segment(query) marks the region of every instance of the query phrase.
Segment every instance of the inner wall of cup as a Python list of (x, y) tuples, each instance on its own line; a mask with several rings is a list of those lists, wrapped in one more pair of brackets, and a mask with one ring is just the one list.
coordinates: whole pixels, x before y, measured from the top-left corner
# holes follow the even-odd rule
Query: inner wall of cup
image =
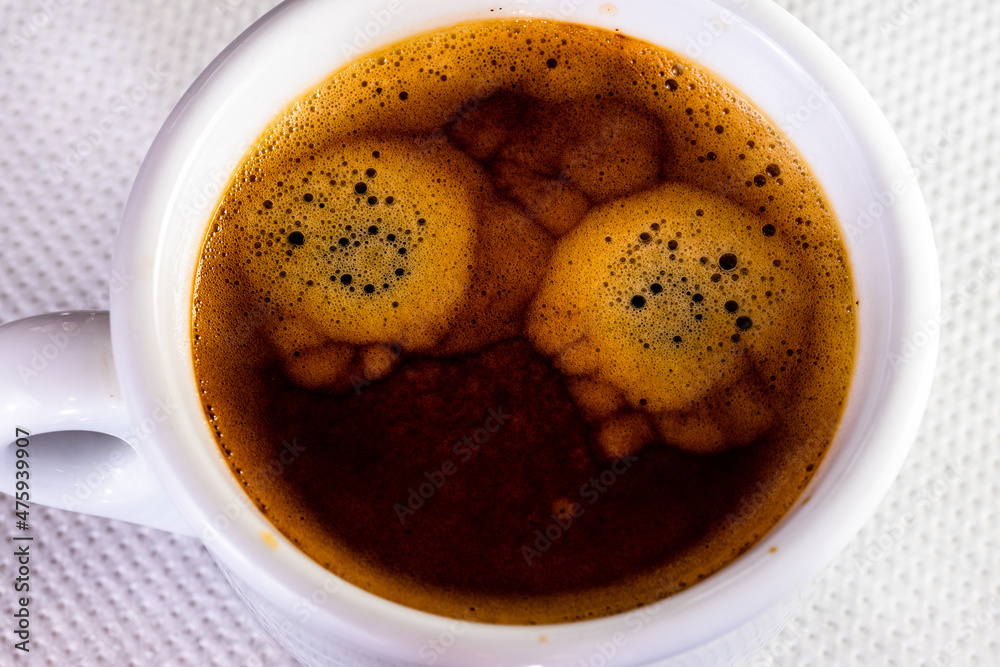
[[(497, 7), (481, 0), (421, 0), (360, 3), (327, 3), (320, 0), (301, 0), (282, 7), (282, 15), (259, 28), (253, 38), (253, 52), (269, 56), (245, 59), (236, 51), (199, 94), (198, 104), (192, 106), (202, 130), (177, 172), (163, 217), (155, 271), (157, 320), (170, 324), (170, 345), (162, 351), (176, 385), (191, 387), (180, 408), (202, 435), (182, 446), (216, 449), (196, 395), (189, 340), (193, 276), (198, 254), (209, 221), (230, 175), (254, 140), (287, 103), (321, 82), (327, 75), (363, 53), (430, 29), (465, 21), (515, 16), (551, 18), (603, 27), (648, 40), (700, 62), (729, 81), (785, 130), (824, 187), (846, 232), (859, 301), (859, 346), (853, 390), (832, 456), (856, 456), (859, 439), (846, 436), (863, 426), (877, 408), (873, 399), (884, 380), (886, 355), (893, 293), (897, 288), (889, 249), (893, 244), (884, 224), (889, 218), (889, 207), (871, 207), (886, 187), (876, 176), (829, 95), (807, 73), (747, 22), (749, 0), (663, 2), (655, 0), (633, 2), (610, 13), (605, 3), (577, 0), (541, 0), (514, 7), (514, 11), (490, 12)], [(235, 484), (220, 454), (211, 469), (198, 472), (229, 490)], [(254, 514), (240, 529), (251, 530), (265, 521)], [(823, 466), (812, 486), (823, 482)]]
[[(846, 235), (859, 303), (859, 338), (852, 401), (841, 423), (856, 424), (875, 406), (861, 398), (865, 385), (880, 385), (889, 344), (888, 336), (894, 279), (883, 220), (888, 215), (895, 183), (880, 186), (829, 94), (773, 44), (761, 50), (761, 34), (746, 24), (740, 10), (747, 0), (664, 2), (641, 2), (612, 14), (595, 2), (543, 0), (517, 9), (513, 14), (597, 25), (650, 41), (700, 62), (730, 82), (769, 116), (793, 141), (826, 191)], [(163, 268), (186, 278), (177, 285), (172, 275), (160, 285), (172, 284), (171, 313), (163, 320), (173, 323), (174, 361), (190, 369), (190, 304), (197, 256), (208, 224), (229, 177), (255, 138), (288, 103), (323, 80), (327, 75), (363, 53), (424, 31), (464, 21), (495, 17), (490, 3), (461, 0), (434, 3), (397, 0), (350, 12), (342, 5), (337, 8), (343, 41), (332, 37), (287, 55), (295, 64), (260, 63), (240, 75), (239, 89), (230, 92), (206, 127), (205, 141), (176, 184), (176, 209), (167, 213), (170, 224), (164, 236), (163, 256), (173, 259)], [(317, 2), (297, 2), (299, 12), (315, 13)], [(273, 35), (274, 47), (288, 53), (284, 35)], [(899, 183), (907, 183), (901, 164)]]

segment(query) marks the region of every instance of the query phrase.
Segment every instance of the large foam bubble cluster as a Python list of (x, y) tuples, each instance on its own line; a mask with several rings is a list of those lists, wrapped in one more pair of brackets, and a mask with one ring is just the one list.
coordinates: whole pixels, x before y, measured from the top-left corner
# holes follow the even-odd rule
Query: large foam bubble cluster
[(258, 194), (256, 213), (236, 250), (243, 257), (244, 277), (278, 316), (268, 332), (289, 376), (303, 387), (339, 390), (380, 378), (392, 370), (403, 352), (439, 354), (474, 351), (489, 343), (520, 332), (520, 315), (541, 276), (551, 241), (543, 230), (524, 218), (516, 208), (497, 199), (480, 166), (439, 137), (400, 138), (371, 136), (331, 145), (284, 168), (271, 191)]
[[(344, 381), (356, 347), (397, 345), (414, 350), (427, 349), (444, 336), (471, 280), (470, 261), (475, 244), (482, 176), (477, 179), (476, 165), (446, 144), (371, 137), (342, 143), (283, 169), (272, 190), (251, 203), (258, 211), (238, 250), (245, 256), (246, 276), (281, 317), (268, 331), (293, 377), (310, 386), (334, 385)], [(379, 376), (390, 367), (383, 353), (378, 363), (365, 363), (366, 377)]]
[[(786, 385), (785, 377), (791, 366), (784, 349), (799, 349), (804, 332), (799, 329), (807, 319), (806, 288), (787, 265), (789, 251), (779, 240), (763, 235), (758, 219), (720, 197), (683, 184), (668, 184), (596, 207), (558, 243), (542, 287), (528, 314), (528, 337), (568, 375), (589, 377), (587, 383), (573, 385), (589, 416), (603, 424), (609, 454), (632, 453), (658, 432), (666, 442), (695, 451), (716, 451), (755, 440), (769, 423), (766, 406), (776, 398), (770, 392)], [(649, 419), (636, 418), (623, 422), (630, 411)]]

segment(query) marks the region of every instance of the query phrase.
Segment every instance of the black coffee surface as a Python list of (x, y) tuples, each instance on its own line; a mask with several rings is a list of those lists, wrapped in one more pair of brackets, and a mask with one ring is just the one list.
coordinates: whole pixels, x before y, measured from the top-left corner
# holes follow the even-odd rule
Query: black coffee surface
[(796, 501), (825, 453), (843, 407), (854, 359), (855, 303), (847, 254), (826, 197), (786, 138), (736, 91), (697, 65), (644, 42), (580, 26), (535, 20), (481, 22), (425, 35), (349, 65), (277, 117), (233, 176), (206, 237), (195, 285), (193, 356), (205, 411), (234, 474), (277, 529), (332, 572), (383, 597), (437, 614), (496, 623), (547, 623), (601, 616), (647, 604), (698, 583), (759, 541)]

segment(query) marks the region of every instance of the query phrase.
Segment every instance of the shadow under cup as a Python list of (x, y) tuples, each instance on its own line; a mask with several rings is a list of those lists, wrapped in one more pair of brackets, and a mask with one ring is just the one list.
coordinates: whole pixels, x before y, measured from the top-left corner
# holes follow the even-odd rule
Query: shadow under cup
[[(157, 137), (138, 176), (125, 213), (113, 267), (136, 277), (133, 288), (114, 296), (111, 311), (113, 350), (130, 413), (145, 414), (166, 396), (180, 407), (144, 445), (142, 453), (158, 472), (166, 491), (206, 544), (235, 587), (278, 640), (308, 665), (379, 656), (386, 660), (425, 664), (576, 664), (599, 643), (624, 632), (627, 640), (616, 648), (617, 664), (637, 664), (683, 652), (749, 619), (817, 574), (847, 543), (873, 511), (901, 466), (927, 400), (937, 341), (920, 326), (938, 314), (937, 264), (925, 209), (903, 151), (867, 93), (828, 48), (781, 9), (764, 0), (682, 0), (609, 3), (545, 0), (501, 8), (478, 0), (359, 2), (292, 0), (267, 14), (220, 55), (185, 95)], [(229, 178), (250, 146), (287, 104), (357, 57), (415, 34), (467, 21), (519, 17), (549, 18), (615, 30), (654, 43), (699, 62), (744, 95), (783, 129), (823, 186), (845, 233), (859, 305), (855, 369), (848, 404), (827, 457), (800, 499), (766, 539), (723, 570), (689, 590), (661, 601), (635, 632), (627, 614), (558, 626), (493, 626), (455, 621), (392, 604), (335, 578), (277, 533), (243, 493), (217, 449), (195, 388), (190, 339), (193, 277), (207, 223)], [(449, 636), (447, 650), (425, 652)]]

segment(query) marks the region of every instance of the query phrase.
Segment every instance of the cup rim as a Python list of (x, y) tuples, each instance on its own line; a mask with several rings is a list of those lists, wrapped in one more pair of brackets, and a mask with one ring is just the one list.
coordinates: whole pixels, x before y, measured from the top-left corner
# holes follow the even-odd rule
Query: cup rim
[[(654, 641), (636, 642), (629, 648), (636, 661), (678, 654), (740, 625), (809, 581), (845, 547), (873, 512), (898, 473), (913, 440), (928, 398), (938, 346), (935, 336), (894, 373), (883, 397), (883, 408), (864, 434), (865, 450), (831, 468), (809, 507), (798, 503), (767, 536), (780, 535), (781, 549), (769, 554), (766, 538), (725, 568), (694, 587), (663, 600), (658, 615), (647, 626), (662, 629)], [(168, 391), (193, 397), (194, 384), (184, 389), (162, 353), (179, 330), (177, 323), (166, 320), (158, 295), (174, 259), (164, 254), (163, 242), (170, 230), (170, 193), (202, 127), (205, 101), (226, 81), (225, 73), (254, 59), (276, 34), (323, 4), (318, 0), (288, 0), (257, 21), (212, 62), (182, 98), (152, 145), (133, 186), (115, 252), (114, 268), (137, 277), (132, 287), (111, 297), (112, 342), (121, 383), (131, 415), (144, 415)], [(864, 152), (876, 181), (886, 186), (898, 179), (906, 155), (882, 113), (847, 66), (812, 32), (771, 0), (692, 0), (728, 11), (775, 43), (827, 91)], [(183, 516), (202, 532), (218, 517), (219, 504), (239, 492), (202, 416), (189, 411), (153, 434), (141, 448)], [(333, 577), (326, 570), (293, 548), (250, 502), (229, 529), (208, 544), (215, 558), (258, 592), (290, 608)], [(893, 297), (894, 331), (890, 349), (898, 351), (904, 335), (936, 316), (941, 307), (937, 260), (927, 211), (914, 177), (887, 213), (902, 287)], [(365, 650), (382, 651), (381, 639), (396, 635), (414, 643), (453, 628), (455, 620), (401, 606), (345, 583), (337, 585), (337, 594), (303, 624), (315, 631), (333, 633)], [(468, 654), (449, 652), (448, 660), (460, 664), (470, 656), (510, 657), (504, 649), (513, 642), (531, 647), (533, 658), (560, 663), (568, 651), (620, 630), (623, 613), (608, 617), (556, 625), (514, 626), (468, 623), (462, 638), (476, 649)], [(206, 456), (218, 458), (229, 477), (228, 484), (205, 472)], [(262, 542), (259, 535), (270, 528), (282, 547), (274, 550)], [(202, 455), (177, 449), (177, 443), (201, 440)], [(397, 647), (391, 656), (402, 660), (412, 653)], [(531, 16), (534, 5), (518, 9), (520, 18)], [(349, 3), (332, 3), (339, 12)]]

